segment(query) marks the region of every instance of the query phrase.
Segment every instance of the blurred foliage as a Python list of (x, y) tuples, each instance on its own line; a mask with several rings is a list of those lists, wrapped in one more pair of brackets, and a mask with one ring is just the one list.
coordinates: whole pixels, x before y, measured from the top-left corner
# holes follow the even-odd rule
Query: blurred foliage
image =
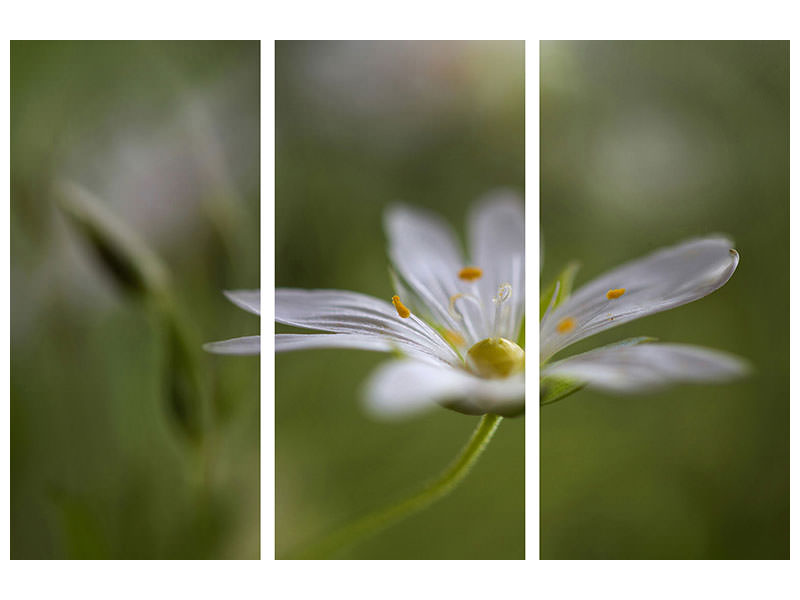
[[(222, 289), (259, 286), (259, 44), (255, 42), (13, 42), (11, 46), (11, 558), (255, 558), (259, 556), (259, 390), (258, 359), (213, 357), (201, 351), (202, 342), (255, 332), (259, 323), (224, 299)], [(60, 212), (55, 183), (72, 180), (96, 196)], [(169, 273), (169, 292), (151, 284), (154, 259)]]
[[(510, 187), (524, 193), (524, 44), (520, 42), (280, 42), (276, 43), (276, 286), (348, 289), (388, 299), (392, 294), (381, 215), (388, 202), (402, 201), (441, 213), (462, 233), (469, 204), (494, 187)], [(375, 422), (360, 407), (361, 385), (370, 372), (389, 356), (359, 351), (320, 350), (281, 354), (276, 357), (276, 554), (280, 559), (343, 524), (417, 491), (446, 467), (468, 439), (479, 419), (440, 409), (407, 421)], [(464, 483), (439, 503), (352, 549), (344, 558), (522, 558), (524, 554), (524, 417), (504, 420), (488, 449)]]
[(582, 261), (577, 286), (621, 262), (688, 237), (723, 231), (733, 236), (742, 261), (728, 285), (698, 302), (621, 326), (576, 344), (568, 354), (644, 333), (667, 341), (692, 343), (730, 351), (751, 360), (757, 373), (743, 382), (718, 386), (685, 386), (648, 396), (614, 397), (583, 391), (541, 410), (541, 557), (551, 559), (611, 558), (758, 559), (788, 558), (789, 548), (789, 246), (789, 42), (545, 42), (541, 44), (541, 227), (544, 249), (543, 284), (551, 281), (571, 258)]

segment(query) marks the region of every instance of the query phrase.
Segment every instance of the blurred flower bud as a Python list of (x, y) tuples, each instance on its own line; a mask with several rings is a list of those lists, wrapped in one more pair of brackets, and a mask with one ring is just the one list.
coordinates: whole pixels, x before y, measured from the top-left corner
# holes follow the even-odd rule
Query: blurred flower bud
[(205, 414), (204, 387), (199, 367), (200, 342), (190, 339), (190, 330), (183, 325), (178, 309), (168, 287), (168, 270), (157, 255), (151, 251), (132, 229), (110, 211), (100, 199), (84, 188), (72, 182), (61, 182), (55, 187), (56, 198), (60, 207), (89, 243), (105, 268), (122, 289), (151, 301), (148, 305), (155, 310), (163, 327), (166, 358), (165, 378), (166, 412), (171, 423), (184, 438), (199, 445), (202, 441), (206, 423)]
[(65, 181), (57, 184), (55, 188), (56, 201), (62, 210), (88, 241), (103, 265), (121, 287), (131, 292), (158, 297), (162, 295), (166, 287), (168, 279), (167, 271), (159, 259), (130, 228), (110, 211), (99, 198), (84, 188), (72, 182)]

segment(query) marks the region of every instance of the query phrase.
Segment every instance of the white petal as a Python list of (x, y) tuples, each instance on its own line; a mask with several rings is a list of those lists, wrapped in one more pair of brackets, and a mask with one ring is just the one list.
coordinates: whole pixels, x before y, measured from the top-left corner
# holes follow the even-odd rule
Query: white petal
[[(736, 269), (740, 257), (727, 238), (717, 236), (690, 240), (678, 245), (662, 249), (644, 257), (630, 262), (597, 278), (579, 289), (570, 297), (542, 320), (540, 328), (540, 360), (543, 361), (570, 344), (598, 332), (641, 317), (679, 306), (703, 297), (725, 284)], [(558, 325), (566, 318), (572, 319), (574, 326), (564, 333), (558, 333)], [(607, 299), (607, 291), (625, 288), (624, 295), (615, 299)]]
[(427, 306), (436, 322), (449, 329), (463, 332), (474, 343), (487, 335), (483, 324), (468, 308), (463, 311), (466, 324), (452, 316), (448, 310), (451, 296), (465, 291), (463, 283), (458, 279), (458, 273), (465, 265), (464, 259), (454, 235), (449, 226), (435, 215), (426, 211), (402, 205), (395, 205), (386, 210), (384, 222), (389, 244), (389, 256), (398, 273), (413, 291)]
[(740, 358), (718, 351), (691, 345), (652, 343), (638, 345), (601, 348), (558, 361), (542, 369), (542, 376), (558, 376), (585, 382), (591, 387), (611, 392), (632, 393), (659, 389), (670, 384), (690, 382), (723, 382), (732, 380), (747, 374), (749, 370), (748, 364)]
[(490, 413), (510, 416), (520, 413), (524, 407), (524, 376), (493, 380), (482, 379), (460, 369), (408, 360), (390, 362), (378, 368), (368, 381), (365, 390), (365, 401), (367, 409), (377, 417), (388, 418), (408, 415), (433, 407), (439, 404), (467, 414), (483, 414)]
[(506, 303), (510, 313), (502, 321), (501, 328), (495, 333), (513, 340), (517, 339), (525, 305), (524, 257), (525, 253), (525, 224), (524, 207), (520, 198), (514, 192), (502, 190), (494, 192), (486, 197), (472, 210), (469, 221), (470, 248), (474, 265), (483, 269), (483, 276), (478, 282), (482, 297), (486, 303), (496, 295), (499, 287), (507, 283), (512, 286), (512, 294)]
[(260, 354), (260, 336), (248, 336), (204, 344), (203, 348), (209, 352), (219, 354), (248, 355)]
[(225, 294), (228, 299), (242, 309), (254, 314), (260, 315), (260, 290), (236, 290), (232, 291), (224, 291)]
[(421, 361), (432, 362), (438, 366), (450, 364), (415, 345), (373, 335), (324, 333), (326, 334), (275, 334), (275, 352), (282, 352), (312, 349), (351, 349), (384, 352), (400, 352)]
[(458, 356), (446, 342), (429, 326), (415, 317), (401, 318), (391, 303), (359, 293), (335, 290), (306, 290), (282, 288), (276, 290), (275, 303), (275, 320), (281, 323), (303, 328), (338, 333), (373, 337), (380, 341), (404, 348), (411, 348), (445, 361), (459, 362)]

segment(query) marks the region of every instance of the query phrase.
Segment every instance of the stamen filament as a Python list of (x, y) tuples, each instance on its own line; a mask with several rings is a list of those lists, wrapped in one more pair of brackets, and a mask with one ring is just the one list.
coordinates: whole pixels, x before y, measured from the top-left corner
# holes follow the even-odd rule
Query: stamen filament
[(501, 331), (501, 324), (505, 315), (507, 315), (510, 309), (508, 306), (503, 307), (503, 304), (512, 296), (512, 286), (508, 283), (503, 283), (498, 289), (497, 295), (491, 300), (495, 305), (495, 310), (493, 326), (491, 329), (492, 336), (497, 337), (501, 337), (504, 335), (510, 335), (510, 332)]
[(477, 305), (480, 310), (482, 308), (480, 300), (471, 294), (457, 293), (450, 297), (449, 307), (448, 311), (452, 317), (459, 320), (463, 320), (463, 314), (456, 309), (456, 302), (461, 299), (469, 300)]
[(456, 303), (459, 300), (469, 300), (476, 304), (479, 312), (484, 322), (484, 327), (486, 327), (485, 318), (485, 313), (479, 299), (471, 294), (458, 293), (451, 296), (448, 311), (451, 317), (458, 321), (463, 321), (466, 332), (473, 339), (480, 339), (478, 333), (475, 329), (475, 326), (471, 319), (465, 319), (463, 313), (457, 310)]
[(445, 329), (443, 332), (445, 338), (448, 342), (454, 346), (459, 347), (464, 345), (465, 341), (462, 335), (455, 331)]

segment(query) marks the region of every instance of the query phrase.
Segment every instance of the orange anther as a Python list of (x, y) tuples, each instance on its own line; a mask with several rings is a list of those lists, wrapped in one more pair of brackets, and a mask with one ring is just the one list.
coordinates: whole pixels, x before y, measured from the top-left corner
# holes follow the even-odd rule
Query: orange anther
[(400, 300), (399, 296), (395, 295), (392, 298), (392, 302), (397, 311), (398, 315), (402, 318), (408, 318), (411, 314), (409, 310)]
[(482, 278), (482, 269), (478, 267), (473, 266), (469, 266), (461, 269), (458, 274), (459, 278), (466, 281), (473, 281)]

